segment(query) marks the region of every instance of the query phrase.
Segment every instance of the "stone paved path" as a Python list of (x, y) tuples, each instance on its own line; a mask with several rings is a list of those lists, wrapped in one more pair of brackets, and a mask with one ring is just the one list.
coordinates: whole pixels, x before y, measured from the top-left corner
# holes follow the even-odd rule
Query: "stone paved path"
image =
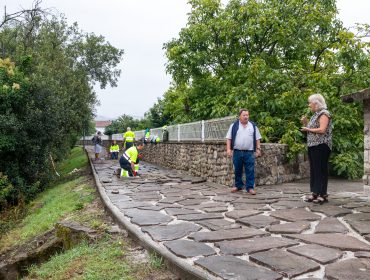
[(189, 272), (185, 279), (358, 279), (370, 279), (370, 204), (366, 197), (362, 197), (362, 183), (334, 180), (330, 182), (330, 202), (323, 205), (315, 205), (303, 202), (303, 197), (308, 191), (308, 182), (291, 183), (280, 185), (258, 187), (256, 197), (243, 192), (232, 194), (226, 186), (212, 183), (172, 170), (168, 170), (141, 162), (140, 178), (119, 178), (113, 174), (119, 166), (117, 161), (104, 160), (92, 163), (101, 195), (105, 203), (122, 223), (131, 229), (139, 240), (157, 249), (168, 259)]

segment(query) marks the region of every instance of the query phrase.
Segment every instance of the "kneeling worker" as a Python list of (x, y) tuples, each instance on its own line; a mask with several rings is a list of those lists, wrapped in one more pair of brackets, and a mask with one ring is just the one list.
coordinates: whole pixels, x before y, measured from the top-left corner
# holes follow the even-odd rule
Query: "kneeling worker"
[(123, 169), (129, 172), (128, 173), (130, 177), (134, 176), (135, 164), (137, 162), (139, 151), (143, 149), (144, 145), (144, 144), (140, 142), (137, 146), (135, 146), (131, 147), (124, 152), (120, 158), (119, 162), (122, 169)]

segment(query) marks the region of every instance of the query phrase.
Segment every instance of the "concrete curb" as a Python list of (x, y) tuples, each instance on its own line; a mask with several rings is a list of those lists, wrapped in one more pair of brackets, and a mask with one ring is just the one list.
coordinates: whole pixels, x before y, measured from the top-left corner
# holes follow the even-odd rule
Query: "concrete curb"
[(112, 204), (103, 187), (96, 172), (93, 164), (87, 150), (85, 150), (94, 178), (95, 183), (101, 199), (106, 209), (118, 224), (128, 231), (129, 236), (139, 242), (139, 244), (149, 251), (157, 253), (164, 258), (166, 266), (174, 273), (182, 279), (187, 280), (200, 280), (204, 279), (215, 280), (220, 278), (212, 276), (212, 275), (204, 271), (193, 266), (182, 259), (169, 252), (165, 247), (157, 243), (130, 222), (119, 209)]

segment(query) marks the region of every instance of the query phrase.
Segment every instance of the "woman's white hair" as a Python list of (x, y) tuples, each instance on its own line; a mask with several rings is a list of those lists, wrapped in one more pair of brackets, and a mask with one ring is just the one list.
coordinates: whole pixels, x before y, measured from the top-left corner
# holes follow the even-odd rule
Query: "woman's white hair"
[(327, 106), (324, 97), (320, 94), (314, 94), (310, 96), (309, 95), (308, 102), (312, 103), (317, 104), (319, 110), (326, 109), (327, 109)]

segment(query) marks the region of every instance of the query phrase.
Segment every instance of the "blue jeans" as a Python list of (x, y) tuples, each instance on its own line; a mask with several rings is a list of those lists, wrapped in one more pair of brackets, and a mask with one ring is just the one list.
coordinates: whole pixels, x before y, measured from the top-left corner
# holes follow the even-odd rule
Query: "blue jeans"
[(234, 150), (233, 155), (233, 159), (235, 179), (235, 187), (241, 190), (243, 187), (242, 174), (243, 176), (243, 168), (244, 166), (246, 177), (246, 190), (252, 189), (254, 188), (255, 178), (254, 171), (255, 159), (254, 152), (252, 151), (246, 151)]

